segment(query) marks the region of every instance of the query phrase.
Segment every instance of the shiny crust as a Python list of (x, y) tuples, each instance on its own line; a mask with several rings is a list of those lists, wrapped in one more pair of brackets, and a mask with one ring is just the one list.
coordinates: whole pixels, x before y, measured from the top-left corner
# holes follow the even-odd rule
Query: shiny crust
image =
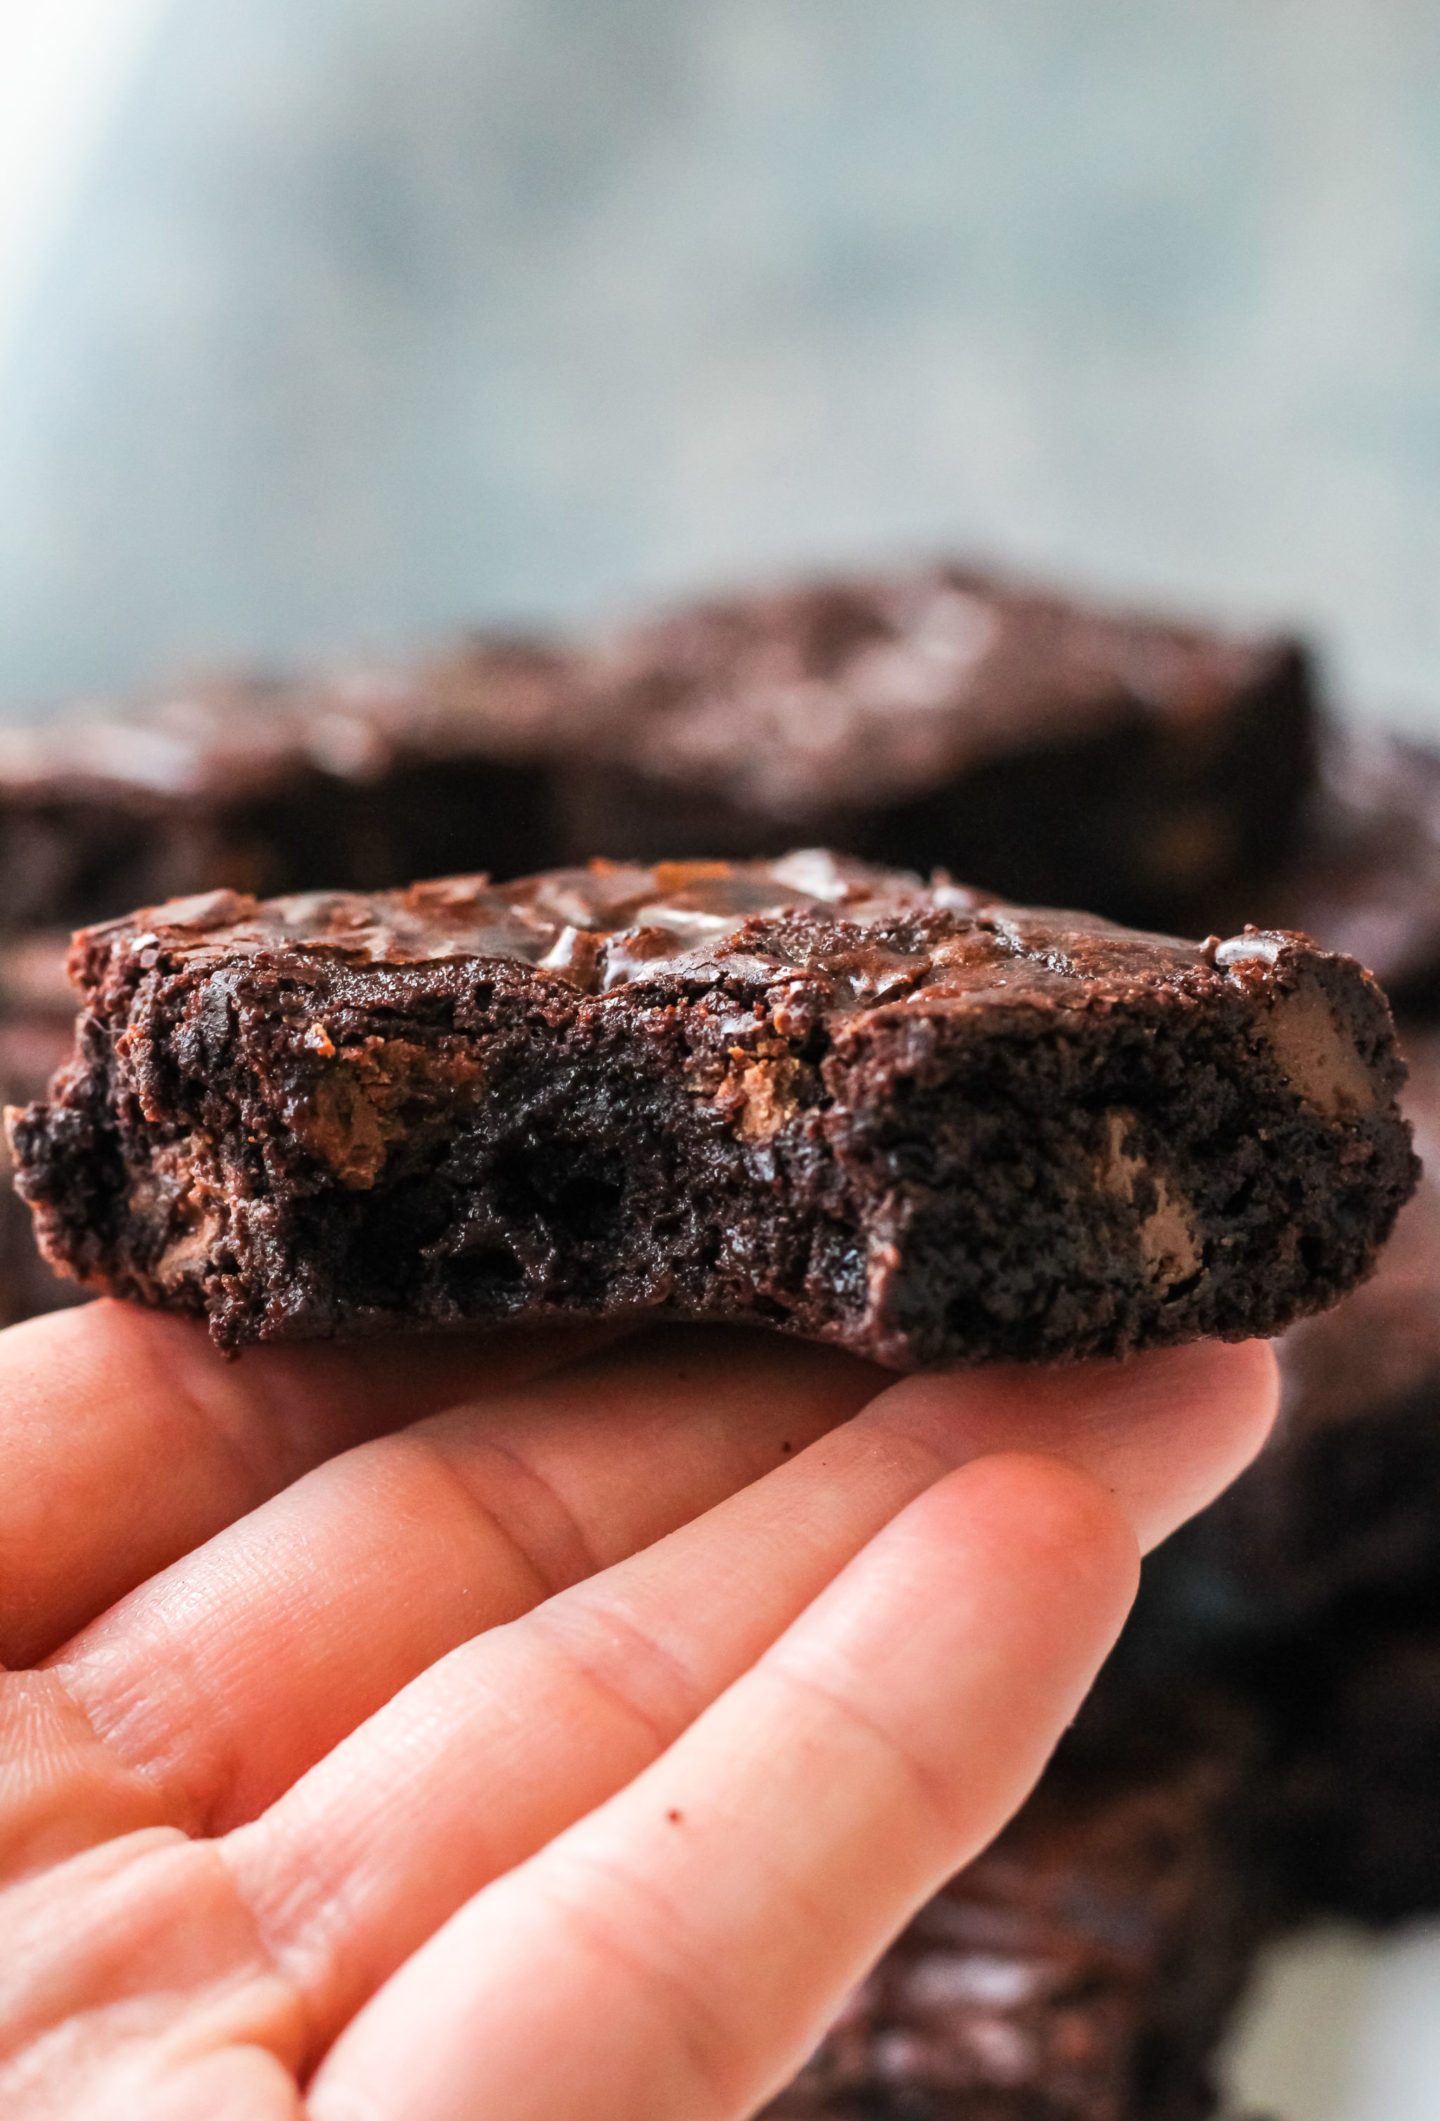
[[(170, 903), (81, 933), (72, 963), (78, 982), (93, 986), (100, 967), (124, 955), (194, 969), (284, 953), (369, 965), (415, 965), (465, 958), (522, 964), (593, 995), (666, 978), (688, 983), (724, 974), (771, 981), (807, 971), (830, 975), (844, 1006), (989, 999), (1011, 1003), (1057, 1000), (1097, 981), (1133, 985), (1223, 980), (1212, 949), (1171, 938), (1136, 934), (1084, 913), (1016, 908), (944, 879), (932, 884), (818, 850), (802, 850), (775, 862), (692, 862), (642, 866), (598, 862), (497, 886), (483, 875), (442, 879), (389, 893), (310, 893), (264, 902), (228, 890)], [(1281, 952), (1307, 949), (1304, 937), (1237, 938), (1230, 962), (1275, 965)]]
[(207, 1314), (222, 1341), (375, 1331), (404, 1322), (620, 1313), (661, 1306), (693, 1315), (759, 1318), (900, 1367), (1113, 1353), (1200, 1336), (1266, 1333), (1329, 1302), (1367, 1271), (1414, 1174), (1394, 1094), (1403, 1076), (1383, 999), (1360, 968), (1288, 933), (1253, 931), (1200, 945), (1122, 930), (1087, 915), (1012, 907), (939, 877), (930, 884), (809, 849), (774, 862), (559, 870), (501, 887), (467, 876), (371, 896), (331, 892), (262, 903), (229, 892), (171, 903), (79, 936), (71, 963), (85, 1000), (74, 1061), (12, 1131), (46, 1255), (92, 1285)]

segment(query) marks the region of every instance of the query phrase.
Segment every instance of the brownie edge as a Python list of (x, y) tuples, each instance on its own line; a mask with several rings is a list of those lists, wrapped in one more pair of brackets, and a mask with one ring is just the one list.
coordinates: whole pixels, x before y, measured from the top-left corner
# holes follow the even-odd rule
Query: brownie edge
[(1124, 930), (1086, 915), (1010, 907), (940, 878), (935, 883), (810, 851), (762, 864), (593, 865), (500, 886), (463, 876), (371, 896), (336, 892), (263, 902), (225, 891), (152, 909), (77, 936), (71, 967), (82, 998), (75, 1051), (42, 1101), (9, 1119), (19, 1183), (47, 1258), (89, 1286), (207, 1318), (222, 1345), (522, 1318), (669, 1312), (763, 1321), (903, 1369), (1114, 1354), (1202, 1337), (1268, 1334), (1334, 1300), (1368, 1272), (1417, 1171), (1395, 1095), (1404, 1077), (1384, 999), (1362, 968), (1291, 933), (1254, 931), (1201, 946)]

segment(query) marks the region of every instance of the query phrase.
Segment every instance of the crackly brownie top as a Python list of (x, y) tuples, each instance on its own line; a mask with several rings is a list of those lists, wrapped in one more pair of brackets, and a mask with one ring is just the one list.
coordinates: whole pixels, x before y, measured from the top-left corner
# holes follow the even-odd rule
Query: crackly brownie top
[(192, 974), (265, 961), (313, 974), (329, 966), (417, 968), (456, 959), (519, 967), (590, 996), (617, 997), (641, 987), (683, 994), (718, 985), (763, 990), (778, 1025), (788, 990), (800, 1005), (833, 1013), (882, 1007), (936, 1014), (983, 1005), (1106, 1006), (1171, 992), (1190, 1006), (1239, 985), (1265, 1000), (1269, 1043), (1301, 1093), (1331, 1112), (1373, 1110), (1392, 1090), (1399, 1071), (1383, 1049), (1378, 1066), (1368, 1063), (1312, 975), (1324, 956), (1301, 935), (1255, 930), (1202, 945), (1126, 930), (1089, 914), (1011, 906), (939, 877), (931, 883), (817, 850), (804, 850), (767, 863), (686, 862), (644, 867), (597, 862), (496, 886), (485, 875), (451, 877), (379, 894), (309, 893), (262, 902), (227, 890), (169, 903), (81, 933), (71, 957), (72, 977), (90, 987), (121, 963), (140, 973)]
[(589, 683), (612, 710), (619, 757), (661, 777), (717, 781), (773, 814), (801, 813), (828, 799), (872, 805), (878, 796), (902, 793), (987, 752), (1013, 749), (1020, 729), (1033, 740), (1070, 733), (1127, 707), (1180, 726), (1199, 723), (1294, 660), (1294, 645), (1275, 636), (1228, 636), (1194, 627), (1109, 612), (948, 564), (896, 577), (818, 582), (769, 593), (702, 604), (618, 631), (593, 649)]
[[(1090, 915), (1014, 908), (942, 879), (932, 883), (814, 849), (772, 861), (667, 863), (649, 867), (599, 861), (497, 885), (483, 875), (446, 878), (381, 893), (312, 892), (262, 902), (227, 889), (176, 901), (88, 930), (80, 939), (82, 963), (120, 952), (176, 971), (264, 957), (328, 957), (375, 966), (408, 966), (462, 957), (520, 963), (595, 995), (662, 978), (710, 978), (721, 971), (773, 979), (792, 969), (846, 974), (857, 997), (1043, 990), (1106, 978), (1164, 980), (1206, 968), (1206, 952), (1187, 942), (1132, 933)], [(1274, 954), (1273, 945), (1251, 938), (1253, 952)]]

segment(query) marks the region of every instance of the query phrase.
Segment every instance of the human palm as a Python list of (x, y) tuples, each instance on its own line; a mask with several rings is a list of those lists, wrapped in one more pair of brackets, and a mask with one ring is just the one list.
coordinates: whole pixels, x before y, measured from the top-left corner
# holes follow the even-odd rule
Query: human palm
[(1273, 1364), (1264, 1348), (1204, 1346), (1084, 1369), (894, 1379), (840, 1353), (737, 1330), (536, 1333), (215, 1356), (198, 1327), (104, 1302), (0, 1334), (0, 2113), (111, 2121), (740, 2121), (793, 2072), (853, 1983), (917, 1906), (991, 1838), (1031, 1785), (1119, 1627), (1133, 1589), (1136, 1555), (1217, 1490), (1257, 1447), (1274, 1407)]

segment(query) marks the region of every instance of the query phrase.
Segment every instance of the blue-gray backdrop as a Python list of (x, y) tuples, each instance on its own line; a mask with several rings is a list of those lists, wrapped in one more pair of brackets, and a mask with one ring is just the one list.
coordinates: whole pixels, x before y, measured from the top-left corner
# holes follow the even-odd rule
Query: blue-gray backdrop
[(1424, 722), (1440, 695), (1440, 6), (1377, 0), (172, 0), (0, 370), (0, 706), (214, 661), (392, 645), (472, 618), (569, 617), (783, 564), (952, 545), (1203, 609), (1297, 618), (1330, 644), (1337, 688), (1364, 709)]

